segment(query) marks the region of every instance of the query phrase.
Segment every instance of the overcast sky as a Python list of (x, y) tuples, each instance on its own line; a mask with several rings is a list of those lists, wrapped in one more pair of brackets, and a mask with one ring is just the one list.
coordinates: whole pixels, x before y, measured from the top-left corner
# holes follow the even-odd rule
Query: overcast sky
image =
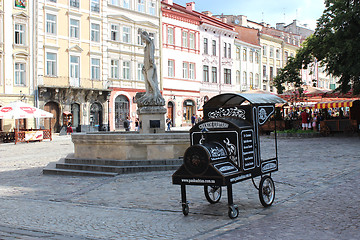
[(317, 20), (322, 14), (325, 8), (324, 4), (324, 0), (277, 0), (275, 1), (263, 0), (192, 0), (174, 0), (172, 1), (185, 7), (187, 2), (195, 2), (195, 10), (199, 12), (206, 11), (210, 11), (214, 14), (219, 15), (223, 13), (229, 15), (244, 15), (248, 17), (248, 19), (256, 22), (260, 22), (264, 21), (274, 27), (278, 23), (282, 22), (286, 24), (290, 23), (295, 19), (299, 20), (300, 25), (308, 24), (308, 28), (315, 30)]

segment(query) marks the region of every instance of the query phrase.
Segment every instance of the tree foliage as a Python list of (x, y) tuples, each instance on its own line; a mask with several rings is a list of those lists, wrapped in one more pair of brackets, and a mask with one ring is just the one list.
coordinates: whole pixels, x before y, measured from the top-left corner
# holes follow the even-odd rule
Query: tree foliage
[(360, 92), (360, 4), (360, 0), (325, 0), (326, 7), (322, 16), (318, 19), (317, 26), (315, 33), (306, 40), (298, 51), (294, 59), (290, 59), (285, 67), (282, 69), (274, 80), (274, 84), (277, 88), (280, 94), (283, 89), (283, 83), (294, 83), (296, 88), (301, 85), (300, 73), (301, 68), (306, 68), (308, 65), (316, 60), (321, 62), (321, 66), (324, 66), (327, 73), (339, 78), (339, 91), (346, 93), (352, 88), (355, 94)]

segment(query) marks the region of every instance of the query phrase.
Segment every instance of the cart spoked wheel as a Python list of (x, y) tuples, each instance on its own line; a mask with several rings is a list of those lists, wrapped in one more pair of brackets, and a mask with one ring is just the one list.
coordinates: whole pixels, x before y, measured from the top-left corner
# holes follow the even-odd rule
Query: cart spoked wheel
[(275, 198), (275, 186), (273, 181), (271, 177), (269, 176), (263, 176), (261, 180), (259, 186), (259, 196), (261, 204), (265, 207), (267, 207), (271, 206)]
[(228, 210), (228, 214), (229, 218), (233, 219), (238, 217), (239, 213), (238, 206), (236, 205), (230, 205)]
[(182, 206), (182, 211), (184, 216), (187, 216), (189, 212), (189, 208), (188, 203), (183, 203)]
[(208, 202), (212, 204), (219, 202), (221, 198), (222, 192), (222, 190), (220, 186), (204, 186), (204, 190), (205, 196)]

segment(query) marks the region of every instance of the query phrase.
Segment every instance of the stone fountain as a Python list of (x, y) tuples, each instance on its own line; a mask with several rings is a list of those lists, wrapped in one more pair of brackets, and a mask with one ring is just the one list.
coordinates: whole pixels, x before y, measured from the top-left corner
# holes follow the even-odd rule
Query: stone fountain
[(182, 162), (181, 158), (189, 145), (189, 133), (181, 133), (165, 132), (165, 101), (161, 94), (158, 85), (157, 71), (154, 59), (154, 43), (146, 31), (138, 30), (142, 38), (146, 45), (144, 51), (144, 66), (142, 70), (145, 80), (146, 92), (136, 93), (136, 100), (138, 107), (137, 111), (139, 118), (139, 132), (108, 132), (86, 133), (77, 133), (72, 135), (72, 141), (74, 144), (74, 153), (61, 160), (54, 166), (49, 166), (43, 170), (44, 174), (57, 174), (100, 175), (111, 176), (120, 173), (143, 171), (162, 170), (173, 170), (178, 168)]

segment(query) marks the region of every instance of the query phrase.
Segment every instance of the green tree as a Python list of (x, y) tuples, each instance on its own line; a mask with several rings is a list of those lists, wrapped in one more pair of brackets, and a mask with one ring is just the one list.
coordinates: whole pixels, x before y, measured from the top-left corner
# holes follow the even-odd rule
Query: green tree
[(360, 4), (360, 0), (325, 0), (326, 8), (317, 23), (317, 27), (314, 34), (308, 38), (306, 40), (298, 51), (294, 59), (290, 59), (285, 67), (282, 69), (274, 80), (274, 84), (280, 94), (283, 89), (283, 83), (294, 83), (296, 88), (301, 86), (301, 80), (299, 75), (301, 68), (306, 68), (308, 65), (316, 60), (321, 62), (321, 66), (324, 66), (327, 73), (339, 78), (339, 91), (346, 93), (352, 88), (355, 94), (360, 93)]

